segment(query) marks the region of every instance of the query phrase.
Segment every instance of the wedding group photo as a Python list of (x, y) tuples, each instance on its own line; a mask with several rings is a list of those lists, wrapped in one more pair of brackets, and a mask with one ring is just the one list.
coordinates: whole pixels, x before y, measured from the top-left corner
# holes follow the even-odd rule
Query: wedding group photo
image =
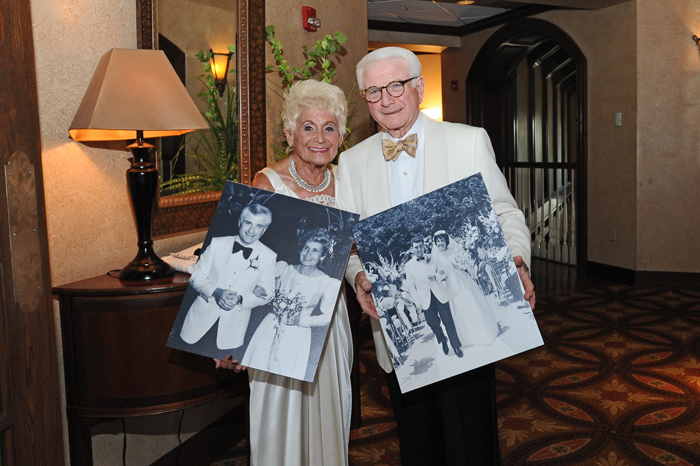
[(524, 351), (543, 344), (532, 310), (523, 298), (524, 290), (481, 175), (477, 174), (401, 205), (360, 221), (354, 227), (356, 241), (365, 272), (372, 285), (372, 294), (402, 391), (407, 392)]
[(341, 210), (280, 195), (230, 181), (223, 192), (187, 290), (167, 343), (171, 347), (222, 360), (230, 356), (245, 366), (305, 381), (313, 380), (331, 318), (352, 243), (352, 226), (355, 216)]

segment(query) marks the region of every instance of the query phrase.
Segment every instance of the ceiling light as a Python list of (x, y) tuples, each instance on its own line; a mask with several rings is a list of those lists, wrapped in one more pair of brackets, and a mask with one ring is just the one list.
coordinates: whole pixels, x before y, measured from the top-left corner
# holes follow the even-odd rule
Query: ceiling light
[(476, 1), (474, 0), (461, 0), (456, 3), (463, 5), (469, 5), (474, 3)]

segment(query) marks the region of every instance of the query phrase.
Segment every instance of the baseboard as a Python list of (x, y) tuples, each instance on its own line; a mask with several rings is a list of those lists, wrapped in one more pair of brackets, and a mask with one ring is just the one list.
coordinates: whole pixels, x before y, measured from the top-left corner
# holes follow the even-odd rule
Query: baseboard
[(586, 265), (586, 275), (596, 278), (611, 281), (641, 288), (682, 288), (700, 291), (700, 273), (665, 272), (645, 271), (638, 271), (589, 261)]

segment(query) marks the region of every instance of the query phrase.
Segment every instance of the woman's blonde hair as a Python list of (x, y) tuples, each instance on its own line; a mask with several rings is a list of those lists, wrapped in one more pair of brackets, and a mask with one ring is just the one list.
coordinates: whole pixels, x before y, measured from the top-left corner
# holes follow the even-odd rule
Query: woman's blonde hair
[(347, 102), (344, 93), (339, 87), (326, 82), (309, 79), (294, 84), (285, 92), (281, 115), (283, 120), (284, 129), (295, 134), (297, 120), (304, 110), (321, 111), (327, 111), (335, 117), (341, 139), (345, 136), (347, 120)]

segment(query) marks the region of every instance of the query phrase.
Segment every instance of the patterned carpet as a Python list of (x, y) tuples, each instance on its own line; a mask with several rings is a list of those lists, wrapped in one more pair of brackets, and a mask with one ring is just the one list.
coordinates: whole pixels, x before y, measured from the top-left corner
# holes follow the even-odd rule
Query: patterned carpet
[[(538, 300), (536, 314), (546, 345), (498, 363), (499, 430), (503, 465), (586, 465), (595, 466), (700, 465), (700, 291), (636, 289), (621, 284)], [(373, 344), (369, 342), (361, 349), (362, 393), (362, 427), (351, 432), (350, 459), (353, 466), (375, 465), (400, 466), (398, 443), (383, 375), (375, 360)], [(239, 466), (247, 463), (231, 456), (216, 466)]]

